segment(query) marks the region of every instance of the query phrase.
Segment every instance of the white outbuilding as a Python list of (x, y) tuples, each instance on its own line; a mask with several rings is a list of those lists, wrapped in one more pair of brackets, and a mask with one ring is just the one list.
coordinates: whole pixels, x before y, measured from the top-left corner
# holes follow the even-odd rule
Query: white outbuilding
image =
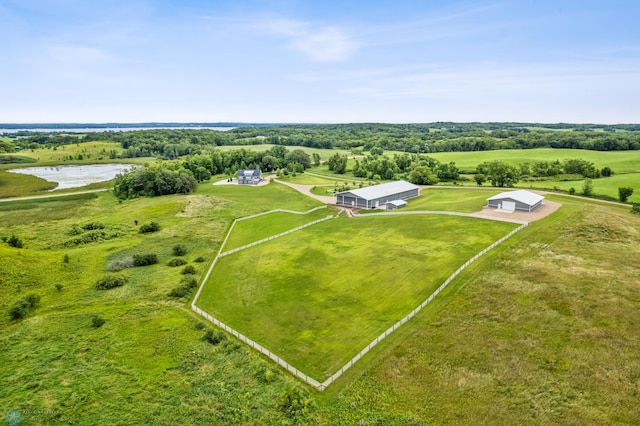
[(524, 190), (516, 190), (501, 193), (487, 199), (487, 207), (506, 211), (533, 212), (542, 206), (544, 197), (538, 194)]

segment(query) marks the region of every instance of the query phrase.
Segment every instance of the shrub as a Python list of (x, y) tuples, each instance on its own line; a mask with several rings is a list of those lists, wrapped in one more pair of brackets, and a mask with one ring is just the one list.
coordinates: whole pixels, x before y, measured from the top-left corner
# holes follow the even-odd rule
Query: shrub
[(59, 283), (55, 285), (56, 290), (59, 292), (61, 292), (63, 288), (63, 285)]
[(631, 213), (635, 214), (639, 214), (640, 216), (640, 203), (634, 203), (631, 210)]
[(9, 311), (9, 314), (12, 320), (22, 319), (28, 315), (32, 311), (39, 306), (40, 300), (40, 296), (36, 294), (29, 294), (23, 299), (16, 301)]
[(170, 291), (168, 295), (171, 297), (177, 297), (175, 298), (183, 297), (190, 293), (193, 289), (197, 287), (197, 279), (190, 277), (184, 277), (181, 281), (180, 285)]
[(185, 245), (179, 244), (178, 245), (174, 245), (172, 251), (174, 256), (183, 256), (187, 253), (187, 249)]
[(82, 229), (85, 230), (93, 230), (104, 229), (105, 227), (105, 225), (100, 222), (92, 222), (82, 225)]
[(289, 385), (282, 395), (281, 407), (289, 417), (295, 417), (309, 413), (315, 407), (315, 403), (313, 399), (305, 389), (296, 384), (297, 385)]
[(572, 188), (569, 188), (568, 192), (570, 195), (574, 195), (576, 191), (574, 187), (570, 187)]
[(150, 233), (159, 231), (161, 228), (159, 224), (159, 223), (153, 221), (148, 224), (143, 224), (140, 228), (139, 232), (142, 233)]
[(141, 255), (135, 254), (137, 255), (133, 255), (133, 265), (137, 267), (140, 266), (146, 266), (155, 264), (158, 262), (157, 255), (155, 254), (145, 254)]
[(193, 261), (199, 263), (205, 262), (206, 259), (204, 257), (200, 256)]
[(187, 261), (181, 258), (173, 258), (168, 262), (168, 266), (175, 267), (184, 265), (188, 263)]
[(22, 319), (27, 316), (27, 315), (30, 310), (30, 306), (26, 300), (21, 299), (21, 300), (16, 301), (9, 311), (9, 314), (12, 320)]
[(134, 262), (132, 257), (127, 257), (123, 259), (115, 259), (109, 262), (107, 266), (107, 270), (110, 271), (119, 271), (124, 269), (133, 267), (134, 266)]
[(213, 345), (217, 345), (218, 344), (226, 339), (226, 337), (222, 332), (218, 332), (211, 329), (208, 329), (202, 339)]
[(92, 318), (92, 327), (94, 328), (98, 328), (100, 327), (106, 322), (105, 319), (104, 319), (98, 315), (93, 315)]
[(196, 268), (192, 265), (188, 265), (186, 266), (185, 266), (181, 272), (181, 273), (185, 275), (190, 274), (196, 274)]
[(96, 281), (95, 285), (96, 289), (100, 290), (104, 290), (111, 289), (117, 287), (123, 286), (127, 282), (127, 278), (123, 276), (115, 275), (105, 275)]
[(22, 248), (23, 244), (22, 239), (18, 237), (14, 234), (12, 234), (7, 240), (7, 244), (11, 247), (18, 248)]
[(633, 194), (634, 190), (632, 187), (620, 187), (618, 188), (619, 200), (622, 202), (626, 202), (631, 195)]

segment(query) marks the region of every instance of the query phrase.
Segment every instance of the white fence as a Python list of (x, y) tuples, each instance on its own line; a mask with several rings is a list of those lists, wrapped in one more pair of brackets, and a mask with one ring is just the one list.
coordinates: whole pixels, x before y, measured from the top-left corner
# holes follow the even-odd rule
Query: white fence
[[(381, 341), (407, 322), (429, 304), (441, 292), (465, 269), (480, 257), (529, 225), (525, 222), (511, 220), (507, 221), (520, 223), (521, 225), (474, 256), (462, 265), (453, 273), (425, 300), (407, 315), (377, 337), (335, 373), (322, 383), (308, 376), (286, 362), (262, 346), (250, 339), (213, 317), (196, 306), (197, 300), (217, 261), (221, 257), (251, 246), (261, 243), (329, 219), (334, 216), (329, 216), (280, 234), (224, 253), (220, 253), (228, 237), (237, 221), (259, 216), (265, 213), (235, 220), (221, 247), (219, 252), (208, 271), (193, 301), (191, 306), (194, 311), (222, 329), (233, 335), (240, 340), (271, 359), (283, 368), (320, 391), (322, 391), (336, 380)], [(365, 217), (374, 215), (413, 214), (446, 214), (460, 216), (478, 217), (464, 213), (450, 212), (424, 211), (416, 212), (378, 213), (355, 216), (356, 217)], [(316, 210), (325, 206), (310, 210), (308, 213)], [(492, 218), (480, 217), (487, 220)], [(305, 214), (297, 212), (290, 213)]]

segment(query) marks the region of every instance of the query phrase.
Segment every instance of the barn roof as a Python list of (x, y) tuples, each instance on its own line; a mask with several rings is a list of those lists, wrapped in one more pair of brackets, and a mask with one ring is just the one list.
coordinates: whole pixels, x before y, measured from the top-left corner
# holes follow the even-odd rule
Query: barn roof
[(393, 200), (388, 202), (387, 203), (387, 204), (391, 204), (397, 207), (403, 207), (407, 205), (407, 202), (403, 200)]
[(260, 169), (239, 169), (237, 173), (237, 176), (243, 176), (247, 177), (254, 176), (258, 177), (262, 174)]
[(349, 193), (366, 200), (372, 200), (395, 194), (412, 190), (420, 188), (419, 187), (403, 180), (402, 180), (392, 182), (346, 191), (341, 192), (337, 194), (345, 194)]
[(518, 190), (514, 191), (510, 191), (501, 193), (487, 199), (487, 201), (491, 201), (496, 200), (509, 198), (522, 203), (532, 206), (544, 199), (544, 197), (540, 195), (524, 190)]

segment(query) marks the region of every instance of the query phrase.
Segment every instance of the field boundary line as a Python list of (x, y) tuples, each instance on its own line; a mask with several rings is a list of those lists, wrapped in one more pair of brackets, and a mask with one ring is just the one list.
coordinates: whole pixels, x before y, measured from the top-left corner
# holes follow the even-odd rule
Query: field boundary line
[[(510, 219), (473, 216), (473, 214), (456, 212), (440, 211), (383, 212), (364, 215), (356, 215), (352, 217), (363, 217), (385, 215), (422, 214), (445, 215), (468, 217), (479, 219), (494, 220), (521, 224), (513, 230), (470, 258), (455, 271), (433, 292), (421, 303), (408, 314), (386, 330), (368, 344), (357, 354), (331, 376), (322, 383), (297, 369), (267, 349), (212, 316), (195, 305), (219, 258), (237, 251), (300, 229), (329, 219), (336, 216), (328, 216), (324, 218), (302, 226), (227, 252), (222, 252), (223, 247), (232, 231), (236, 221), (243, 220), (282, 210), (278, 209), (272, 211), (237, 219), (233, 223), (225, 239), (204, 278), (191, 304), (191, 309), (196, 313), (234, 336), (257, 351), (268, 357), (280, 366), (319, 391), (323, 391), (349, 369), (380, 342), (410, 320), (437, 297), (458, 275), (479, 258), (530, 224), (526, 222)], [(322, 206), (308, 211), (310, 212), (326, 207)]]

